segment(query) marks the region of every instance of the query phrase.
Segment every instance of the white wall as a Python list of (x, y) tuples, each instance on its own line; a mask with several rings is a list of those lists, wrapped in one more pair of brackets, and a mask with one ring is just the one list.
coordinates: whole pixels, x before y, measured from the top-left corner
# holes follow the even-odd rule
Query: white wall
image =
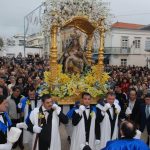
[(147, 61), (146, 61), (148, 56), (148, 58), (150, 58), (150, 54), (149, 56), (147, 55), (112, 55), (110, 58), (110, 65), (121, 65), (121, 59), (127, 59), (127, 65), (131, 65), (132, 67), (132, 65), (139, 66), (146, 66), (147, 65)]
[[(5, 47), (6, 53), (5, 51), (5, 56), (11, 56), (9, 55), (14, 56), (16, 56), (14, 57), (18, 56), (19, 53), (23, 54), (21, 55), (24, 56), (24, 47), (22, 44), (20, 47), (19, 42), (19, 40), (24, 41), (24, 37), (22, 36), (13, 36), (11, 39), (15, 41), (15, 45), (13, 46), (14, 45), (9, 46), (6, 41)], [(44, 51), (40, 48), (25, 48), (25, 55), (26, 57), (28, 53), (33, 54), (33, 55), (38, 53), (41, 57), (42, 55), (42, 51)]]
[[(6, 55), (10, 54), (14, 54), (15, 58), (19, 53), (22, 53), (22, 56), (24, 56), (24, 47), (22, 46), (10, 46), (12, 47), (7, 47), (6, 50)], [(26, 57), (28, 53), (34, 54), (38, 54), (37, 53), (41, 56), (42, 52), (42, 49), (38, 48), (25, 48), (25, 51)]]
[[(110, 58), (110, 64), (113, 65), (121, 65), (121, 59), (127, 59), (127, 65), (131, 65), (144, 66), (148, 63), (146, 61), (148, 57), (150, 60), (150, 52), (146, 52), (145, 49), (145, 44), (146, 38), (150, 37), (150, 31), (141, 30), (137, 30), (123, 29), (113, 28), (110, 32), (106, 34), (105, 45), (105, 47), (121, 47), (121, 40), (122, 36), (128, 36), (129, 40), (129, 46), (131, 49), (130, 54), (128, 55), (118, 54), (120, 55), (111, 55)], [(141, 47), (138, 49), (137, 50), (133, 44), (134, 39), (135, 41), (135, 37), (140, 37), (141, 39)]]
[[(149, 54), (149, 52), (146, 52), (145, 49), (145, 42), (146, 38), (148, 38), (149, 37), (150, 39), (150, 31), (142, 30), (137, 30), (123, 29), (119, 29), (115, 28), (111, 30), (112, 34), (111, 32), (112, 36), (112, 46), (110, 47), (121, 47), (121, 37), (124, 36), (128, 36), (129, 38), (129, 47), (133, 47), (131, 49), (131, 54)], [(134, 39), (135, 41), (135, 37), (140, 37), (141, 39), (141, 48), (139, 49), (135, 49), (135, 46), (133, 44)], [(106, 46), (107, 48), (107, 45)]]

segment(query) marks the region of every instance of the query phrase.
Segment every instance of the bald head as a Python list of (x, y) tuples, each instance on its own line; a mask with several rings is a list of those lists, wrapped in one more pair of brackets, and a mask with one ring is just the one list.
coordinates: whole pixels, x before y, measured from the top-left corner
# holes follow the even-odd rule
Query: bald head
[(128, 139), (132, 139), (136, 134), (136, 129), (135, 125), (131, 122), (127, 121), (124, 121), (121, 125), (120, 130), (121, 136), (122, 136)]

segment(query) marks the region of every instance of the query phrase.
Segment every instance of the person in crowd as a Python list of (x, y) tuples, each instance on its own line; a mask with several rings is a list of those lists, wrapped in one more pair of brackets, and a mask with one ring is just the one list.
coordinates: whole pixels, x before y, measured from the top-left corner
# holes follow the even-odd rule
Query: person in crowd
[(131, 89), (133, 90), (130, 90), (129, 95), (128, 105), (125, 113), (127, 121), (128, 120), (130, 120), (134, 122), (137, 126), (137, 128), (139, 128), (140, 122), (140, 116), (141, 118), (140, 114), (141, 116), (140, 109), (141, 101), (137, 98), (137, 94), (135, 89)]
[(6, 112), (8, 107), (8, 103), (5, 96), (0, 96), (0, 150), (11, 150), (12, 146), (12, 145), (11, 143), (7, 141), (7, 134), (9, 130), (9, 129), (12, 125), (12, 123), (7, 113)]
[(9, 92), (4, 79), (2, 78), (0, 78), (0, 85), (3, 89), (3, 94), (6, 98), (9, 94)]
[(122, 91), (126, 93), (127, 94), (128, 93), (128, 89), (130, 85), (127, 79), (128, 78), (124, 78), (121, 84), (121, 87)]
[(10, 79), (10, 84), (8, 84), (8, 89), (10, 94), (12, 94), (12, 88), (15, 86), (16, 82), (15, 77), (14, 76), (10, 76), (9, 81)]
[[(109, 91), (114, 92), (114, 90), (117, 98), (121, 107), (121, 111), (119, 115), (122, 121), (125, 119), (132, 120), (136, 123), (137, 127), (142, 130), (142, 139), (145, 132), (145, 126), (145, 121), (142, 122), (144, 125), (141, 124), (141, 119), (144, 119), (144, 112), (145, 102), (145, 97), (150, 91), (150, 70), (148, 67), (128, 66), (114, 66), (106, 65), (105, 69), (111, 77), (108, 82), (107, 85)], [(8, 90), (11, 83), (10, 79), (14, 77), (15, 83), (20, 86), (23, 91), (22, 95), (23, 94), (26, 98), (20, 101), (22, 102), (17, 109), (20, 107), (23, 117), (25, 113), (24, 121), (28, 122), (30, 112), (28, 109), (32, 110), (34, 107), (42, 105), (36, 96), (36, 100), (39, 102), (33, 101), (28, 99), (29, 89), (34, 88), (38, 92), (43, 89), (41, 87), (41, 82), (44, 77), (44, 71), (46, 70), (48, 71), (50, 67), (49, 64), (49, 58), (46, 59), (35, 56), (31, 56), (27, 58), (20, 57), (21, 64), (17, 62), (15, 57), (11, 58), (4, 57), (0, 57), (0, 94), (10, 98), (13, 92)], [(135, 93), (136, 101), (134, 95), (130, 92), (135, 87), (137, 95)], [(25, 124), (18, 124), (18, 126), (23, 126), (26, 128)], [(123, 100), (124, 94), (128, 102)], [(33, 137), (29, 135), (29, 141)], [(69, 108), (65, 111), (68, 112)], [(74, 113), (71, 113), (72, 117)], [(147, 135), (146, 137), (146, 143), (147, 141)], [(117, 101), (115, 99), (115, 104)], [(132, 98), (134, 99), (132, 102)], [(15, 114), (13, 117), (15, 118)], [(126, 81), (123, 80), (126, 79)], [(96, 142), (99, 143), (99, 141)], [(22, 81), (23, 78), (23, 83)], [(98, 139), (100, 138), (95, 138)]]
[[(24, 116), (24, 119), (23, 120), (27, 123), (28, 123), (29, 117), (30, 114), (33, 109), (34, 111), (34, 108), (42, 106), (41, 105), (41, 101), (39, 100), (37, 95), (35, 89), (31, 87), (32, 88), (29, 88), (28, 92), (28, 96), (21, 99), (20, 104), (19, 102), (18, 106), (21, 110), (21, 114), (22, 112)], [(25, 130), (24, 129), (23, 136), (23, 143), (27, 145), (29, 146), (27, 147), (30, 147), (31, 150), (32, 144), (32, 140), (33, 136), (32, 135), (29, 131)]]
[(33, 135), (32, 149), (35, 150), (61, 150), (61, 145), (59, 129), (59, 122), (66, 124), (68, 123), (68, 117), (63, 114), (60, 107), (54, 103), (51, 97), (51, 95), (47, 94), (46, 94), (42, 96), (42, 101), (43, 103), (41, 107), (39, 108), (35, 108), (31, 113), (29, 117), (29, 121), (27, 130), (34, 134)]
[[(72, 108), (72, 105), (70, 105), (69, 110), (67, 113), (67, 116), (69, 120), (68, 124), (66, 126), (67, 135), (68, 135), (67, 139), (70, 145), (71, 143), (71, 139), (73, 127), (72, 122), (72, 118), (73, 114), (76, 109), (79, 109), (80, 103), (80, 101), (76, 101), (74, 106)], [(64, 112), (64, 108), (63, 106), (63, 110)]]
[(150, 146), (150, 94), (147, 94), (144, 99), (145, 101), (145, 103), (141, 105), (141, 112), (140, 127), (140, 131), (142, 132), (142, 136), (141, 139), (146, 143), (147, 143), (148, 146)]
[(3, 88), (4, 87), (0, 86), (0, 94), (2, 97), (3, 93)]
[(23, 91), (24, 95), (23, 93), (24, 96), (28, 96), (28, 89), (32, 87), (33, 89), (34, 87), (34, 85), (32, 77), (28, 77), (27, 80), (27, 81), (24, 87), (24, 93)]
[(136, 127), (133, 123), (128, 121), (125, 121), (121, 123), (120, 131), (121, 137), (119, 140), (109, 141), (106, 146), (106, 147), (101, 150), (149, 150), (148, 146), (142, 141), (138, 139), (134, 139), (134, 138), (136, 134)]
[(16, 86), (20, 87), (21, 93), (23, 93), (24, 87), (24, 78), (20, 76), (19, 76), (16, 81)]
[(0, 150), (11, 150), (13, 145), (13, 143), (15, 143), (18, 139), (21, 133), (21, 130), (20, 130), (16, 128), (11, 128), (12, 124), (12, 123), (6, 111), (7, 111), (8, 105), (8, 101), (5, 96), (1, 95), (3, 96), (0, 96)]
[(119, 84), (115, 86), (115, 91), (114, 89), (116, 97), (116, 98), (119, 102), (120, 108), (121, 106), (120, 119), (124, 119), (125, 117), (125, 111), (127, 107), (127, 105), (128, 103), (126, 94), (122, 92), (122, 90)]
[(88, 93), (84, 92), (83, 94), (82, 92), (82, 97), (81, 104), (78, 109), (75, 109), (73, 113), (72, 120), (73, 127), (73, 131), (71, 139), (71, 145), (70, 150), (80, 150), (80, 146), (83, 144), (89, 143), (88, 144), (92, 150), (96, 145), (97, 145), (101, 142), (98, 140), (96, 142), (95, 137), (95, 125), (96, 115), (95, 108), (91, 106), (91, 95)]
[[(21, 110), (18, 106), (21, 101), (21, 99), (25, 96), (21, 95), (20, 87), (16, 86), (15, 85), (12, 89), (12, 94), (7, 98), (8, 102), (8, 113), (10, 117), (12, 122), (12, 126), (16, 126), (16, 124), (23, 121), (23, 116), (21, 112)], [(21, 135), (18, 142), (14, 144), (13, 148), (15, 148), (17, 147), (18, 144), (21, 150), (22, 149), (24, 148), (22, 141), (23, 143), (23, 135)]]
[(98, 141), (99, 139), (100, 141), (100, 145), (99, 149), (101, 149), (105, 147), (107, 142), (110, 140), (113, 140), (118, 138), (118, 124), (119, 116), (121, 109), (118, 103), (115, 103), (115, 98), (116, 98), (114, 93), (108, 93), (106, 97), (106, 101), (100, 101), (100, 103), (96, 105), (97, 110), (96, 129), (99, 129), (96, 131), (100, 134), (96, 137)]

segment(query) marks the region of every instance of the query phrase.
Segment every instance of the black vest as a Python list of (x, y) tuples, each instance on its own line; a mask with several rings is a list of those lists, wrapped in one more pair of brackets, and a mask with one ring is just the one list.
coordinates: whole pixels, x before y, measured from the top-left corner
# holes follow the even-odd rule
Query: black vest
[[(47, 124), (46, 121), (45, 117), (41, 119), (39, 119), (39, 126), (43, 125), (42, 126), (42, 130), (40, 134), (39, 135), (39, 150), (48, 150), (49, 147), (50, 149), (51, 136), (52, 122), (52, 120), (53, 110), (48, 111), (49, 114), (47, 118)], [(42, 110), (42, 108), (41, 106), (39, 111), (43, 116), (44, 114)]]
[[(86, 138), (86, 142), (89, 142), (89, 140), (90, 128), (91, 124), (91, 115), (89, 113), (89, 118), (87, 120), (86, 112), (84, 110), (83, 114), (85, 123), (85, 130)], [(90, 108), (90, 112), (91, 114), (91, 110)]]

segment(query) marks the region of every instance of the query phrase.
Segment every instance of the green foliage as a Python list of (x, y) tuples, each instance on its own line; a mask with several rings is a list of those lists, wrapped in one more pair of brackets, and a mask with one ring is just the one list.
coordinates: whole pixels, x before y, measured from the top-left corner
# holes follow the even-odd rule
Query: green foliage
[(4, 43), (2, 38), (0, 36), (0, 50), (4, 45)]

